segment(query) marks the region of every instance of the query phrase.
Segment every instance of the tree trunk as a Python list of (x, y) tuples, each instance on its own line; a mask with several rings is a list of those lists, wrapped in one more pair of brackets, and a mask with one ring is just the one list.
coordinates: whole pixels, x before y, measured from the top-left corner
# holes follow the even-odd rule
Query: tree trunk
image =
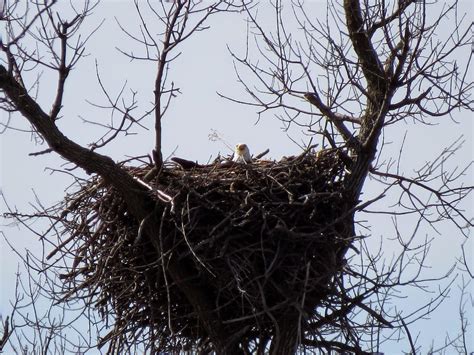
[(270, 350), (270, 355), (291, 355), (295, 354), (299, 343), (298, 333), (299, 314), (292, 309), (292, 314), (288, 315), (277, 322), (278, 330), (273, 339), (271, 343)]

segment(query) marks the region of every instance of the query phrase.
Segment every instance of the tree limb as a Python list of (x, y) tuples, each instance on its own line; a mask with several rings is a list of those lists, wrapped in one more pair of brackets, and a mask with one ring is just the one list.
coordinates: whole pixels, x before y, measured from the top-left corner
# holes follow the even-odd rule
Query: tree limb
[(318, 108), (322, 114), (326, 116), (334, 125), (338, 131), (342, 136), (345, 142), (351, 147), (356, 148), (357, 151), (359, 147), (359, 142), (345, 125), (344, 122), (344, 115), (339, 115), (333, 112), (329, 107), (324, 104), (316, 93), (305, 93), (304, 98), (310, 103)]
[(4, 66), (0, 64), (0, 87), (14, 106), (32, 125), (35, 129), (46, 141), (51, 149), (69, 161), (84, 169), (88, 174), (96, 173), (105, 179), (107, 183), (113, 185), (124, 197), (131, 212), (140, 220), (146, 216), (152, 202), (151, 198), (147, 193), (146, 189), (136, 181), (124, 170), (119, 167), (111, 158), (92, 151), (79, 145), (65, 136), (58, 128), (52, 118), (41, 109), (41, 108), (22, 86), (9, 74)]
[(385, 77), (382, 64), (381, 63), (371, 41), (368, 33), (364, 28), (364, 21), (362, 17), (359, 0), (344, 0), (344, 7), (346, 18), (347, 27), (349, 31), (349, 35), (356, 53), (361, 64), (363, 72), (368, 84), (369, 94), (371, 90), (377, 89), (379, 90), (385, 88)]

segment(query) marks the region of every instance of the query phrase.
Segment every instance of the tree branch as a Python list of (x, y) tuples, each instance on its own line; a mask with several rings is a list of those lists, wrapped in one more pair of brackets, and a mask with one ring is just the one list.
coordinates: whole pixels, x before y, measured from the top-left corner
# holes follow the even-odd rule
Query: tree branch
[(342, 136), (344, 140), (348, 145), (348, 146), (356, 149), (357, 151), (359, 148), (359, 142), (345, 125), (344, 122), (346, 117), (333, 112), (329, 107), (324, 104), (316, 93), (306, 93), (304, 96), (305, 99), (320, 110), (320, 112), (328, 118), (330, 122), (334, 124), (334, 125), (338, 131)]
[(344, 7), (346, 18), (347, 27), (349, 31), (349, 35), (354, 49), (361, 63), (362, 69), (363, 72), (368, 84), (369, 93), (374, 90), (382, 90), (386, 87), (384, 71), (381, 63), (370, 39), (369, 35), (365, 29), (364, 22), (361, 12), (359, 0), (344, 0)]
[(135, 216), (139, 220), (143, 219), (148, 213), (151, 204), (153, 203), (145, 188), (136, 181), (124, 170), (114, 163), (111, 158), (92, 151), (79, 145), (68, 138), (61, 132), (55, 124), (54, 119), (44, 112), (22, 85), (17, 82), (8, 72), (4, 66), (0, 64), (0, 87), (14, 106), (32, 125), (35, 129), (46, 141), (51, 149), (69, 161), (84, 169), (88, 174), (95, 173), (104, 178), (106, 182), (114, 186), (124, 197), (130, 210)]

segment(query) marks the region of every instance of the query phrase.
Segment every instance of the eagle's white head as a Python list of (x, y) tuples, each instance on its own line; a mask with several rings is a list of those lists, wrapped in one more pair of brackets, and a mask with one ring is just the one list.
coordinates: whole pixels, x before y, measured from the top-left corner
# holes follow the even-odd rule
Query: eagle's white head
[(251, 163), (252, 160), (249, 149), (247, 145), (242, 143), (240, 143), (235, 146), (235, 148), (233, 160), (234, 162), (245, 163)]

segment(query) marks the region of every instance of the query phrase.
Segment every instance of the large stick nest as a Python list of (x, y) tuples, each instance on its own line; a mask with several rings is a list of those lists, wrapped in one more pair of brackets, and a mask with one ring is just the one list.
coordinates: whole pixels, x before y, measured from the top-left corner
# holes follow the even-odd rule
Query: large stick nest
[[(100, 178), (94, 178), (74, 194), (68, 196), (63, 221), (65, 238), (55, 251), (73, 257), (72, 267), (62, 276), (65, 287), (65, 299), (76, 297), (80, 294), (94, 304), (106, 319), (114, 318), (114, 328), (105, 340), (136, 339), (145, 333), (147, 341), (161, 348), (175, 349), (187, 346), (201, 346), (205, 332), (192, 306), (167, 272), (167, 263), (173, 258), (192, 270), (196, 278), (188, 282), (200, 282), (207, 290), (208, 299), (222, 323), (248, 339), (271, 336), (275, 324), (292, 313), (300, 316), (303, 328), (314, 312), (334, 291), (336, 280), (344, 264), (344, 253), (353, 240), (353, 206), (346, 201), (342, 182), (345, 171), (344, 159), (338, 150), (327, 150), (317, 155), (309, 152), (277, 162), (259, 161), (249, 164), (233, 164), (223, 167), (221, 162), (187, 170), (175, 165), (168, 165), (149, 185), (174, 198), (169, 204), (157, 198), (155, 214), (159, 232), (154, 243), (143, 232), (143, 226), (147, 221), (138, 221), (129, 213), (121, 196)], [(127, 167), (130, 173), (142, 180), (152, 167)]]

